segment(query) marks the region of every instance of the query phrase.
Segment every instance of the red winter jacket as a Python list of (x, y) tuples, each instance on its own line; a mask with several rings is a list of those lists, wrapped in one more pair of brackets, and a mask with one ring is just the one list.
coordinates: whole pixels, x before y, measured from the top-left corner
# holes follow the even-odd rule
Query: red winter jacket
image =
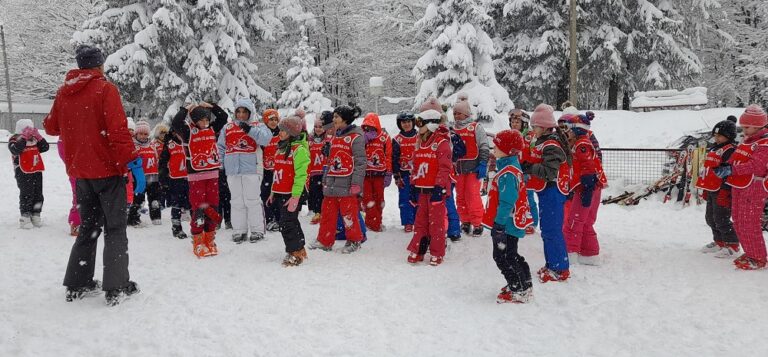
[(50, 112), (43, 122), (46, 134), (58, 136), (64, 141), (64, 160), (68, 175), (75, 178), (94, 179), (123, 175), (127, 170), (126, 165), (138, 156), (127, 127), (127, 121), (118, 89), (115, 85), (107, 81), (103, 74), (94, 69), (74, 69), (67, 73), (65, 82), (58, 91)]
[(440, 125), (436, 131), (425, 141), (423, 145), (430, 145), (439, 139), (445, 139), (437, 148), (438, 169), (436, 175), (436, 180), (435, 185), (438, 185), (446, 189), (446, 196), (450, 196), (451, 192), (450, 188), (452, 183), (451, 176), (453, 169), (452, 150), (449, 129), (444, 125)]

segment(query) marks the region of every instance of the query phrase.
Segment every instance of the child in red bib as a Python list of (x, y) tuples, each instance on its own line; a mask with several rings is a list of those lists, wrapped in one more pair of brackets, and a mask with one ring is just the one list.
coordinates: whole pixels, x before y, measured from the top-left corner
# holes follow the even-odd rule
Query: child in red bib
[(22, 119), (16, 122), (15, 134), (10, 137), (8, 144), (12, 157), (17, 185), (19, 189), (20, 228), (29, 229), (42, 226), (40, 214), (44, 200), (43, 191), (42, 173), (45, 169), (41, 154), (49, 150), (49, 144), (40, 134), (30, 119)]
[(384, 205), (384, 188), (390, 185), (392, 180), (392, 146), (391, 139), (387, 132), (381, 127), (378, 115), (374, 113), (368, 113), (363, 121), (362, 128), (364, 132), (366, 147), (367, 164), (363, 192), (363, 205), (365, 213), (365, 223), (368, 229), (375, 232), (380, 232), (383, 230), (382, 225), (382, 217)]
[(146, 188), (145, 192), (135, 194), (128, 213), (128, 225), (135, 227), (141, 227), (145, 226), (140, 219), (140, 211), (146, 199), (148, 203), (150, 219), (154, 225), (161, 225), (161, 211), (159, 175), (159, 156), (156, 150), (157, 146), (150, 139), (150, 126), (148, 122), (144, 120), (139, 120), (136, 124), (134, 135), (134, 143), (141, 159), (144, 172), (144, 177), (146, 184)]
[(322, 218), (321, 210), (323, 198), (323, 191), (322, 180), (323, 174), (327, 167), (327, 157), (325, 149), (329, 142), (329, 137), (326, 128), (332, 125), (332, 112), (328, 111), (324, 111), (319, 118), (315, 120), (312, 133), (309, 137), (310, 163), (307, 170), (309, 177), (307, 182), (308, 204), (308, 208), (313, 214), (310, 224), (318, 224)]

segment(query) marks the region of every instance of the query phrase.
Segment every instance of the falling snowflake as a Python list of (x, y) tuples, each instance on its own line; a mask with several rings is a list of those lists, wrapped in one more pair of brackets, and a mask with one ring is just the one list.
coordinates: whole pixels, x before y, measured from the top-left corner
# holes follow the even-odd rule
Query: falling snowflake
[(80, 262), (79, 260), (79, 265), (82, 266), (86, 266), (87, 264), (87, 262), (82, 260)]

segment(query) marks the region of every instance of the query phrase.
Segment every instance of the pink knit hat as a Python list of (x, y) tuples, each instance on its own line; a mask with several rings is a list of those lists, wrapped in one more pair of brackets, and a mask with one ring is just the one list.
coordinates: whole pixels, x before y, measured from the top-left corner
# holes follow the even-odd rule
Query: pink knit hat
[(743, 127), (747, 126), (754, 127), (763, 127), (768, 125), (768, 117), (762, 107), (756, 104), (752, 104), (747, 107), (744, 112), (741, 116), (739, 120), (739, 125)]
[(140, 133), (144, 133), (149, 134), (151, 130), (150, 125), (147, 121), (143, 120), (139, 120), (141, 121), (136, 122), (135, 132), (136, 134)]
[(554, 109), (550, 105), (544, 104), (539, 104), (535, 109), (531, 116), (531, 126), (534, 127), (538, 126), (546, 129), (558, 127), (554, 116)]
[(438, 119), (442, 116), (443, 112), (442, 107), (438, 101), (435, 97), (430, 97), (420, 106), (419, 110), (420, 112), (418, 116), (427, 119)]
[(471, 116), (471, 110), (470, 105), (468, 99), (465, 97), (459, 99), (454, 106), (453, 109), (454, 114), (460, 113), (466, 115), (467, 117)]

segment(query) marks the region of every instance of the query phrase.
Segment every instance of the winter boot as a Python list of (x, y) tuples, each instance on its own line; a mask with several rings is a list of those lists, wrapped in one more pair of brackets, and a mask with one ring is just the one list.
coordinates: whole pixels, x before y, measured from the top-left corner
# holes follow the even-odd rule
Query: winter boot
[(325, 251), (331, 251), (332, 249), (332, 247), (326, 246), (317, 240), (316, 240), (312, 242), (311, 242), (308, 247), (310, 250), (319, 249)]
[(342, 248), (341, 253), (344, 254), (350, 254), (355, 252), (359, 250), (361, 246), (361, 242), (355, 242), (347, 241), (344, 247)]
[(237, 244), (240, 244), (244, 242), (247, 238), (247, 234), (245, 233), (233, 233), (232, 236), (232, 241)]
[(461, 223), (461, 230), (464, 234), (469, 235), (471, 230), (471, 224), (469, 223)]
[(154, 219), (151, 221), (153, 225), (162, 225), (162, 223), (161, 219)]
[(102, 286), (100, 281), (96, 280), (92, 280), (90, 283), (85, 286), (76, 288), (68, 287), (66, 290), (66, 301), (69, 302), (82, 299), (86, 297), (94, 296), (99, 294)]
[(188, 222), (191, 220), (191, 216), (189, 211), (185, 209), (186, 210), (182, 210), (181, 215), (181, 221)]
[(185, 239), (189, 237), (183, 232), (183, 231), (181, 223), (179, 220), (174, 220), (172, 223), (172, 231), (173, 237), (180, 239)]
[(722, 249), (720, 249), (716, 254), (715, 252), (714, 257), (719, 258), (732, 258), (737, 255), (740, 251), (740, 247), (738, 243), (736, 244), (725, 244)]
[(738, 258), (734, 262), (736, 268), (743, 270), (757, 270), (762, 269), (766, 267), (766, 260), (759, 260), (748, 257), (744, 254)]
[(570, 274), (569, 269), (558, 271), (552, 270), (546, 267), (542, 267), (538, 272), (539, 279), (541, 283), (544, 283), (552, 281), (560, 282), (565, 281), (569, 278)]
[(412, 225), (405, 225), (404, 228), (404, 232), (408, 233), (412, 233), (414, 230), (414, 226)]
[(249, 242), (251, 243), (255, 243), (260, 241), (264, 239), (264, 234), (260, 232), (252, 232), (249, 237)]
[(701, 253), (705, 253), (706, 254), (719, 252), (723, 247), (725, 245), (721, 242), (711, 242), (706, 245), (700, 249)]
[(78, 236), (79, 234), (79, 225), (70, 225), (70, 235), (74, 237)]
[(121, 303), (127, 299), (131, 296), (140, 292), (137, 284), (133, 281), (129, 281), (127, 286), (122, 288), (116, 289), (106, 291), (105, 299), (108, 306), (115, 306)]
[(585, 265), (596, 266), (600, 266), (601, 264), (601, 260), (599, 255), (590, 256), (578, 255), (577, 259), (580, 264)]
[(278, 222), (273, 222), (275, 221), (267, 223), (266, 229), (271, 232), (278, 232), (280, 231), (280, 227)]
[(475, 226), (474, 228), (473, 226), (472, 235), (474, 237), (479, 237), (482, 235), (483, 231), (483, 227), (481, 226)]
[(497, 297), (497, 303), (501, 304), (504, 303), (529, 303), (533, 296), (532, 287), (522, 291), (514, 292), (505, 287), (501, 293)]
[(443, 257), (440, 257), (432, 256), (429, 264), (432, 266), (437, 266), (443, 263)]
[(319, 213), (315, 213), (312, 218), (310, 222), (311, 225), (314, 225), (319, 224), (319, 223), (321, 219), (321, 214)]
[(205, 233), (201, 233), (193, 235), (192, 239), (193, 247), (193, 253), (199, 258), (210, 256), (210, 252), (206, 245), (204, 241), (205, 237)]
[(461, 236), (459, 235), (450, 235), (446, 236), (450, 239), (450, 241), (454, 243), (459, 241), (461, 240)]
[(232, 230), (233, 228), (231, 221), (225, 221), (224, 224), (226, 230)]
[(422, 255), (415, 253), (410, 253), (408, 257), (407, 258), (407, 262), (413, 264), (415, 264), (424, 260), (424, 255)]
[(282, 265), (286, 267), (293, 266), (297, 266), (303, 263), (303, 261), (307, 259), (307, 255), (306, 251), (303, 247), (301, 250), (293, 252), (287, 254), (282, 263)]
[(39, 213), (37, 214), (33, 214), (31, 217), (31, 221), (34, 227), (38, 228), (42, 227), (42, 223), (41, 218)]
[(19, 224), (21, 229), (31, 229), (34, 227), (31, 218), (31, 216), (27, 215), (22, 215), (19, 220)]
[(209, 252), (209, 256), (213, 256), (218, 255), (217, 244), (216, 246), (215, 240), (215, 236), (216, 232), (215, 231), (213, 232), (204, 232), (204, 243), (207, 248)]

